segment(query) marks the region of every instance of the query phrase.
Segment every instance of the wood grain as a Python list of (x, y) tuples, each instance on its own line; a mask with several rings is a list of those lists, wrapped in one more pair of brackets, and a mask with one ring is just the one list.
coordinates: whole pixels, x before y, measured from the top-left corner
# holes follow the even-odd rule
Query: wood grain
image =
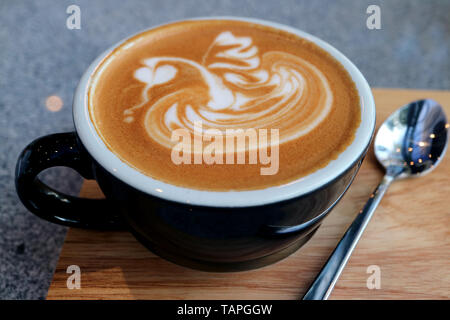
[[(310, 242), (291, 256), (273, 265), (253, 271), (226, 274), (199, 272), (175, 265), (149, 252), (127, 232), (105, 232), (70, 229), (67, 235), (48, 295), (47, 299), (299, 299), (322, 266), (342, 235), (363, 205), (383, 174), (370, 151), (357, 177), (349, 191), (330, 215)], [(336, 299), (448, 299), (450, 295), (450, 240), (449, 236), (450, 216), (450, 157), (446, 156), (436, 170), (422, 178), (395, 182), (387, 192), (339, 280), (330, 298)], [(377, 106), (377, 124), (381, 123), (396, 108), (414, 99), (429, 97), (439, 101), (450, 116), (450, 92), (389, 89), (375, 89), (374, 93)], [(68, 275), (65, 271), (69, 265), (78, 265), (81, 269), (81, 289), (68, 290), (66, 286)], [(381, 289), (369, 290), (366, 285), (368, 275), (367, 267), (371, 265), (378, 265), (381, 270)], [(86, 181), (81, 192), (82, 197), (100, 197), (101, 193), (94, 181)]]

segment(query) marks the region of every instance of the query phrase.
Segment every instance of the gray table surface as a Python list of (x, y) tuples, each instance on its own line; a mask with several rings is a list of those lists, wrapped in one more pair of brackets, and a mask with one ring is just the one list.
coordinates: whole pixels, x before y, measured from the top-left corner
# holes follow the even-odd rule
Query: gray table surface
[[(28, 142), (42, 135), (73, 130), (71, 115), (71, 101), (78, 80), (91, 61), (105, 49), (124, 37), (154, 25), (187, 17), (229, 15), (255, 17), (274, 21), (296, 27), (326, 40), (347, 55), (360, 69), (373, 87), (392, 87), (450, 89), (450, 1), (369, 0), (327, 1), (272, 0), (178, 1), (174, 0), (146, 1), (129, 0), (105, 1), (18, 1), (0, 0), (0, 299), (44, 299), (46, 295), (67, 229), (44, 221), (29, 213), (19, 201), (14, 189), (14, 168), (19, 153)], [(71, 194), (78, 194), (82, 179), (71, 170), (56, 168), (43, 173), (43, 178), (48, 184)], [(369, 30), (366, 26), (366, 9), (371, 3), (381, 6), (381, 30)], [(81, 30), (66, 29), (66, 7), (75, 3), (81, 8)], [(49, 112), (45, 105), (45, 98), (57, 94), (65, 104), (59, 112)]]

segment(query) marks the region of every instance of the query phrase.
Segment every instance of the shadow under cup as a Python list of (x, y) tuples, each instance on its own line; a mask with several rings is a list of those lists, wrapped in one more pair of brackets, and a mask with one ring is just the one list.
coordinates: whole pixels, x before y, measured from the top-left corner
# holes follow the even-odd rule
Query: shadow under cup
[[(293, 33), (313, 42), (327, 51), (343, 65), (354, 81), (361, 99), (361, 122), (353, 142), (337, 159), (330, 162), (326, 167), (290, 184), (261, 190), (228, 192), (213, 192), (188, 189), (160, 182), (140, 173), (119, 160), (103, 143), (90, 119), (87, 103), (87, 94), (93, 72), (99, 64), (118, 44), (97, 58), (83, 75), (74, 97), (74, 119), (76, 132), (56, 134), (39, 138), (26, 147), (19, 158), (16, 169), (16, 186), (20, 199), (30, 211), (47, 220), (68, 226), (104, 229), (129, 229), (139, 241), (156, 254), (178, 264), (193, 268), (210, 271), (235, 271), (252, 269), (270, 264), (291, 254), (308, 241), (351, 184), (369, 147), (375, 127), (375, 108), (371, 91), (365, 79), (355, 66), (338, 51), (326, 43), (308, 34), (286, 26), (260, 20), (235, 18), (219, 18), (243, 20), (266, 25)], [(52, 166), (69, 166), (78, 171), (84, 178), (96, 180), (107, 199), (95, 200), (68, 196), (50, 188), (37, 179), (38, 173)]]

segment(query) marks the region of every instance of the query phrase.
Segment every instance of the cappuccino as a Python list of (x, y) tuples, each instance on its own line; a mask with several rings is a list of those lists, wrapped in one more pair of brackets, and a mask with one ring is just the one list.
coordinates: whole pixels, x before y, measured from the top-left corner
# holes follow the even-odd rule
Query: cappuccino
[[(171, 184), (195, 189), (219, 191), (260, 189), (287, 183), (320, 169), (338, 156), (353, 140), (360, 121), (360, 107), (357, 89), (345, 68), (328, 53), (313, 43), (294, 34), (255, 23), (232, 20), (194, 20), (169, 24), (144, 32), (125, 41), (104, 59), (92, 77), (88, 98), (90, 115), (98, 133), (109, 149), (128, 165), (153, 178)], [(201, 122), (202, 135), (214, 132), (216, 137), (227, 136), (226, 131), (242, 132), (244, 144), (238, 144), (239, 133), (236, 137), (236, 147), (226, 154), (225, 138), (220, 141), (201, 138), (201, 158), (206, 148), (215, 159), (238, 159), (231, 163), (212, 161), (186, 162), (173, 160), (174, 149), (185, 152), (194, 159), (198, 151), (191, 145), (180, 148), (180, 141), (173, 140), (173, 133), (182, 130), (196, 136), (195, 124)], [(271, 161), (277, 161), (276, 170), (269, 174), (260, 174), (267, 163), (258, 161), (263, 149), (269, 151)], [(276, 129), (278, 139), (253, 139), (245, 132)]]

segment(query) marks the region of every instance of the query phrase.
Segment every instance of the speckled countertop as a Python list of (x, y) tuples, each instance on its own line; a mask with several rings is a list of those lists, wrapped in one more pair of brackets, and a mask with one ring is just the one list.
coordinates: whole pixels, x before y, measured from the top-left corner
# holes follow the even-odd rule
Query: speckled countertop
[[(186, 17), (228, 15), (255, 17), (287, 24), (309, 32), (331, 43), (351, 59), (360, 69), (372, 86), (413, 88), (450, 89), (450, 1), (372, 0), (325, 1), (271, 0), (178, 1), (174, 0), (154, 1), (123, 0), (107, 1), (48, 1), (14, 1), (0, 0), (0, 299), (41, 299), (45, 298), (67, 229), (44, 221), (29, 213), (19, 201), (14, 189), (14, 168), (19, 153), (28, 142), (42, 135), (73, 130), (71, 115), (71, 101), (78, 80), (91, 61), (104, 50), (122, 38), (154, 25)], [(81, 183), (80, 177), (71, 170), (56, 168), (43, 173), (43, 178), (48, 184), (70, 194), (77, 194)], [(366, 26), (366, 9), (371, 3), (381, 7), (381, 30), (368, 30)], [(81, 30), (66, 29), (67, 8), (72, 3), (81, 8)], [(46, 103), (46, 98), (53, 95), (59, 96), (64, 105)]]

